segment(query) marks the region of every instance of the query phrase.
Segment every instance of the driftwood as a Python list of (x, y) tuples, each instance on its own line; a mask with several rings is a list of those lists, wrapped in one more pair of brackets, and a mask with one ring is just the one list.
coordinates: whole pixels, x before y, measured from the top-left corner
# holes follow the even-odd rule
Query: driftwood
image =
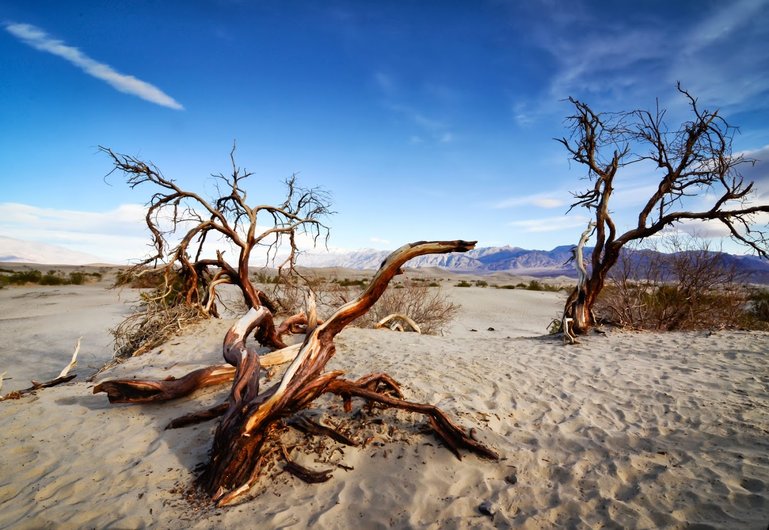
[(359, 397), (382, 405), (426, 414), (434, 431), (458, 457), (462, 448), (488, 458), (497, 458), (496, 453), (471, 437), (447, 418), (443, 412), (433, 406), (409, 402), (400, 398), (396, 383), (386, 376), (376, 374), (353, 381), (342, 379), (343, 371), (324, 372), (324, 368), (335, 352), (334, 338), (342, 329), (364, 313), (379, 299), (392, 277), (400, 272), (400, 267), (410, 259), (423, 254), (466, 251), (475, 247), (473, 242), (452, 241), (448, 242), (420, 242), (406, 245), (397, 250), (386, 259), (366, 290), (356, 299), (337, 310), (327, 321), (313, 329), (307, 336), (298, 354), (279, 382), (263, 392), (259, 392), (260, 357), (245, 346), (245, 338), (251, 325), (258, 320), (258, 309), (253, 309), (227, 333), (224, 350), (225, 359), (237, 367), (227, 409), (216, 430), (210, 459), (197, 483), (220, 506), (232, 503), (248, 492), (257, 479), (267, 453), (266, 445), (277, 422), (306, 407), (321, 394), (331, 392), (342, 397), (349, 410), (351, 397)]
[[(235, 364), (219, 364), (198, 369), (178, 378), (171, 376), (162, 380), (128, 379), (109, 380), (96, 385), (93, 390), (94, 394), (104, 392), (108, 394), (108, 398), (111, 403), (137, 403), (160, 402), (186, 397), (198, 389), (232, 381), (235, 374)], [(246, 314), (254, 317), (258, 314), (258, 321), (247, 322), (248, 333), (255, 332), (255, 340), (266, 346), (281, 345), (280, 349), (261, 356), (260, 363), (263, 368), (281, 365), (293, 360), (300, 348), (300, 344), (286, 346), (282, 336), (288, 333), (305, 333), (307, 328), (308, 319), (304, 312), (288, 317), (278, 327), (274, 325), (271, 311), (265, 306), (259, 306), (260, 312)]]
[[(149, 380), (121, 379), (104, 381), (93, 388), (93, 394), (104, 392), (108, 394), (108, 398), (111, 403), (142, 403), (167, 401), (188, 396), (198, 389), (228, 382), (233, 380), (236, 370), (234, 366), (227, 364), (220, 364), (195, 370), (178, 379), (172, 376), (162, 380)], [(291, 361), (296, 355), (301, 345), (295, 344), (261, 356), (260, 363), (263, 368), (281, 365)]]
[[(31, 382), (32, 386), (22, 390), (14, 391), (4, 395), (0, 396), (0, 401), (14, 399), (18, 399), (24, 396), (32, 393), (40, 389), (52, 387), (73, 380), (77, 375), (68, 373), (77, 365), (77, 357), (79, 353), (82, 337), (79, 337), (77, 341), (72, 357), (69, 363), (59, 374), (56, 378), (43, 382), (32, 380)], [(6, 372), (4, 372), (0, 378), (0, 386), (2, 386), (2, 378)]]
[(421, 329), (415, 321), (406, 315), (397, 313), (393, 313), (385, 317), (375, 324), (375, 329), (386, 328), (395, 331), (406, 331), (404, 324), (409, 327), (411, 331), (421, 334)]

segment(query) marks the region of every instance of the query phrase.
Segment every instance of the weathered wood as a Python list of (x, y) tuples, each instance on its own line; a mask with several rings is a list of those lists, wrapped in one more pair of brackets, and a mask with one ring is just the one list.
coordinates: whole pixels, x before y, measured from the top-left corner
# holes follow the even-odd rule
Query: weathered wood
[(456, 455), (460, 449), (467, 449), (490, 458), (497, 458), (496, 454), (464, 433), (434, 406), (412, 403), (387, 395), (375, 387), (384, 382), (387, 390), (397, 389), (397, 384), (379, 374), (355, 383), (339, 379), (343, 372), (322, 372), (335, 352), (334, 337), (347, 325), (365, 313), (381, 296), (392, 277), (401, 272), (399, 268), (410, 259), (424, 254), (466, 251), (474, 248), (474, 242), (449, 241), (444, 242), (421, 242), (405, 245), (391, 254), (383, 263), (365, 291), (356, 299), (342, 306), (325, 322), (308, 334), (298, 354), (284, 374), (280, 382), (261, 394), (258, 393), (258, 358), (255, 363), (237, 340), (233, 341), (233, 350), (240, 352), (240, 360), (230, 396), (230, 405), (215, 434), (210, 461), (197, 482), (220, 506), (234, 502), (248, 491), (256, 480), (261, 464), (264, 444), (273, 430), (275, 422), (304, 408), (324, 392), (335, 392), (348, 401), (351, 396), (359, 396), (385, 405), (423, 413), (430, 416), (432, 427)]
[(386, 328), (398, 331), (406, 331), (400, 322), (405, 322), (415, 333), (421, 334), (421, 329), (417, 323), (407, 315), (397, 313), (393, 313), (385, 317), (375, 324), (375, 328), (379, 329), (382, 328)]
[[(138, 403), (161, 402), (181, 398), (189, 395), (199, 389), (232, 381), (236, 370), (234, 365), (223, 364), (210, 366), (195, 370), (179, 378), (171, 376), (163, 380), (145, 379), (120, 379), (104, 381), (95, 386), (93, 390), (94, 394), (104, 392), (108, 394), (108, 398), (111, 403)], [(297, 354), (301, 344), (295, 344), (260, 356), (260, 366), (264, 368), (281, 365), (290, 362)]]
[(562, 320), (562, 329), (565, 341), (574, 344), (578, 342), (575, 335), (588, 329), (593, 323), (592, 314), (587, 303), (587, 292), (586, 288), (587, 272), (584, 260), (584, 247), (596, 226), (595, 222), (591, 221), (581, 235), (577, 245), (572, 251), (575, 268), (578, 274), (578, 281), (576, 287), (567, 300)]
[[(77, 364), (77, 357), (80, 350), (82, 337), (79, 337), (76, 344), (71, 360), (64, 368), (56, 378), (43, 382), (32, 380), (31, 382), (32, 386), (21, 390), (11, 392), (4, 395), (0, 396), (0, 401), (15, 399), (19, 399), (24, 396), (43, 388), (47, 388), (68, 382), (76, 378), (76, 374), (68, 374)], [(6, 372), (0, 375), (0, 386), (2, 386), (2, 378)]]

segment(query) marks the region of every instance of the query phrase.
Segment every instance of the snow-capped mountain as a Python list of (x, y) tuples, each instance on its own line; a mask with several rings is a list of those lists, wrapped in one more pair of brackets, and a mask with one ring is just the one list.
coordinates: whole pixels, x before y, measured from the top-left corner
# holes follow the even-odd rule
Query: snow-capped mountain
[(73, 265), (82, 265), (98, 263), (104, 263), (104, 260), (94, 255), (70, 250), (63, 247), (5, 237), (0, 236), (0, 262), (14, 262), (44, 264)]
[[(414, 268), (435, 267), (456, 272), (473, 272), (479, 274), (504, 271), (524, 275), (546, 277), (563, 275), (577, 276), (573, 266), (570, 262), (572, 245), (557, 246), (551, 250), (531, 250), (508, 246), (479, 248), (463, 253), (455, 253), (417, 257), (408, 262), (405, 266)], [(299, 265), (310, 267), (338, 267), (363, 270), (376, 270), (391, 251), (367, 249), (344, 253), (310, 253), (301, 255)], [(760, 283), (769, 283), (769, 261), (754, 256), (723, 254), (724, 266), (736, 268), (749, 281)], [(642, 251), (627, 250), (635, 263), (644, 263), (656, 252), (646, 250)], [(592, 248), (585, 248), (585, 258), (588, 263)]]
[[(516, 247), (505, 246), (479, 248), (463, 253), (455, 253), (421, 256), (413, 259), (407, 263), (405, 267), (435, 267), (458, 272), (477, 272), (512, 271), (524, 274), (535, 274), (547, 272), (551, 275), (568, 274), (572, 267), (565, 264), (571, 255), (570, 246), (557, 247), (551, 251), (529, 250)], [(391, 251), (366, 249), (345, 253), (304, 253), (299, 260), (299, 265), (310, 267), (339, 267), (362, 270), (369, 269), (377, 269)]]

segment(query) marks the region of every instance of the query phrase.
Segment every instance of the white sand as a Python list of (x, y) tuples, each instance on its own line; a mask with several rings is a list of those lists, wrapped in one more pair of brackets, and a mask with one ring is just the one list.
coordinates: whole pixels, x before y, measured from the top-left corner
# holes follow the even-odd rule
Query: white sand
[[(105, 394), (91, 395), (93, 384), (82, 382), (43, 390), (35, 396), (0, 403), (0, 527), (21, 528), (307, 528), (582, 528), (766, 528), (769, 521), (769, 334), (741, 332), (693, 333), (619, 333), (589, 337), (569, 348), (543, 332), (560, 307), (560, 294), (474, 288), (450, 290), (464, 308), (444, 336), (422, 336), (367, 329), (347, 329), (337, 338), (338, 350), (328, 369), (346, 369), (352, 377), (375, 371), (387, 371), (402, 383), (408, 399), (437, 404), (503, 455), (500, 462), (489, 462), (467, 454), (460, 462), (425, 429), (422, 417), (390, 410), (379, 415), (385, 422), (362, 427), (331, 398), (320, 399), (312, 411), (328, 423), (341, 424), (361, 440), (372, 438), (366, 447), (350, 448), (319, 440), (320, 455), (297, 448), (291, 454), (310, 468), (327, 469), (338, 463), (355, 469), (336, 468), (331, 481), (310, 486), (285, 473), (264, 476), (251, 501), (228, 509), (202, 510), (189, 504), (178, 491), (190, 485), (196, 466), (205, 461), (215, 423), (171, 431), (162, 430), (169, 419), (224, 399), (226, 388), (204, 390), (183, 401), (147, 406), (108, 404)], [(28, 318), (30, 327), (12, 327), (3, 319), (0, 369), (42, 379), (55, 376), (68, 359), (77, 336), (103, 333), (104, 322), (120, 315), (124, 309), (103, 307), (89, 320), (78, 319), (75, 308), (102, 295), (72, 287), (55, 296), (34, 298), (38, 288), (0, 292), (0, 307), (6, 310), (23, 296), (52, 302), (58, 325), (31, 326), (40, 313), (18, 313), (19, 323)], [(221, 360), (221, 341), (229, 321), (210, 321), (154, 352), (130, 361), (99, 377), (166, 377)], [(488, 500), (497, 512), (493, 518), (479, 513), (478, 506)], [(45, 374), (41, 361), (54, 355), (58, 359)]]

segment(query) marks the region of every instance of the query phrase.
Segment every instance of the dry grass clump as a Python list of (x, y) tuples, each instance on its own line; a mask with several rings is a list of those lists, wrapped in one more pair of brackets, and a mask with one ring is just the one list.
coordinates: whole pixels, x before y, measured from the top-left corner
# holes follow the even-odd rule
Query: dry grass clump
[(136, 311), (125, 319), (115, 328), (109, 331), (113, 335), (114, 348), (114, 357), (119, 359), (143, 354), (164, 343), (190, 325), (207, 317), (198, 306), (184, 303), (182, 292), (183, 282), (179, 276), (173, 274), (166, 279), (163, 269), (140, 269), (119, 272), (115, 286), (129, 286), (135, 288), (150, 288), (147, 292), (142, 293)]
[[(414, 280), (405, 280), (391, 285), (368, 313), (357, 322), (358, 326), (371, 327), (385, 317), (395, 313), (406, 315), (418, 324), (422, 333), (429, 334), (439, 334), (443, 329), (456, 315), (460, 306), (449, 301), (443, 293), (427, 282)], [(290, 314), (303, 310), (308, 290), (312, 290), (315, 296), (319, 317), (324, 318), (331, 314), (341, 306), (353, 299), (364, 290), (367, 284), (367, 280), (329, 279), (319, 275), (305, 274), (300, 277), (291, 277), (274, 284), (270, 294), (280, 307), (282, 313)]]
[(116, 276), (114, 287), (125, 287), (143, 289), (158, 289), (162, 287), (165, 282), (163, 269), (137, 268), (133, 268), (119, 270)]
[(740, 278), (734, 267), (727, 266), (722, 253), (709, 251), (706, 245), (695, 240), (682, 247), (679, 241), (668, 243), (676, 251), (670, 254), (647, 254), (633, 260), (625, 253), (611, 272), (610, 277), (596, 304), (596, 313), (614, 324), (635, 329), (676, 330), (739, 328), (751, 327), (748, 313), (750, 292), (739, 282)]
[(407, 280), (399, 284), (391, 285), (377, 302), (363, 318), (362, 323), (367, 326), (372, 326), (387, 316), (395, 313), (406, 315), (417, 323), (424, 334), (439, 334), (456, 315), (461, 306), (451, 302), (441, 290), (433, 288), (423, 283)]
[(114, 356), (119, 359), (143, 354), (161, 345), (190, 325), (206, 317), (194, 307), (183, 304), (169, 306), (155, 302), (150, 303), (143, 303), (140, 311), (129, 316), (116, 327), (110, 331), (114, 339)]

